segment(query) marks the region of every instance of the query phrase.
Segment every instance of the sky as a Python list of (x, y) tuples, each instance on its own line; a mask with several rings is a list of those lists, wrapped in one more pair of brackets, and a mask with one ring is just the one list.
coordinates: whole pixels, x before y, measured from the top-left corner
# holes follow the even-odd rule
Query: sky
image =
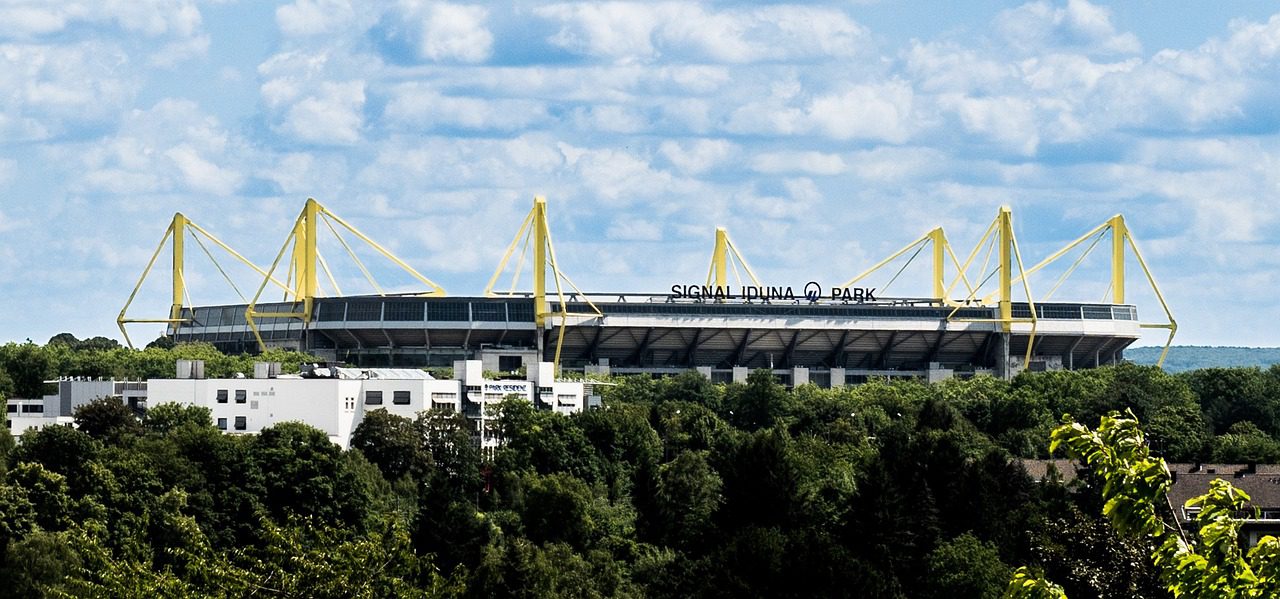
[[(310, 196), (455, 295), (480, 295), (537, 194), (545, 196), (560, 268), (586, 291), (658, 292), (705, 280), (715, 227), (724, 226), (761, 281), (776, 285), (839, 284), (938, 225), (964, 258), (1003, 205), (1011, 206), (1021, 253), (1029, 266), (1121, 212), (1179, 324), (1179, 344), (1280, 346), (1280, 210), (1280, 10), (1274, 2), (872, 2), (437, 2), (112, 0), (0, 1), (0, 323), (0, 341), (45, 340), (58, 332), (121, 338), (114, 322), (176, 211), (266, 268)], [(209, 247), (235, 286), (188, 240), (187, 291), (195, 304), (231, 303), (252, 295), (263, 278)], [(1106, 251), (1094, 250), (1049, 299), (1100, 302), (1110, 284)], [(170, 300), (166, 254), (130, 306), (131, 317), (164, 317)], [(922, 257), (886, 288), (900, 262), (867, 281), (882, 296), (922, 296), (930, 289)], [(320, 246), (343, 293), (372, 293), (341, 244), (330, 236)], [(1144, 322), (1163, 322), (1162, 309), (1132, 257), (1127, 292)], [(412, 291), (423, 286), (367, 249), (356, 249), (385, 290)], [(1033, 295), (1042, 300), (1078, 254), (1072, 254), (1029, 280)], [(153, 339), (160, 328), (141, 324), (129, 332), (136, 341)], [(1153, 330), (1138, 345), (1163, 344)]]

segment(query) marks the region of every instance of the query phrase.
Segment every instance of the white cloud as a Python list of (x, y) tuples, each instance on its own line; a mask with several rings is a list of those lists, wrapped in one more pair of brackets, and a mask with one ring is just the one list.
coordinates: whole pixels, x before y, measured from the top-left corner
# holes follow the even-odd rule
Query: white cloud
[(616, 241), (660, 241), (662, 237), (661, 225), (655, 222), (634, 217), (621, 217), (614, 220), (605, 231), (605, 238)]
[(186, 100), (164, 99), (148, 110), (135, 110), (126, 117), (116, 135), (85, 146), (65, 149), (66, 156), (83, 164), (83, 174), (79, 176), (75, 187), (82, 192), (101, 192), (117, 194), (144, 194), (173, 191), (186, 191), (204, 195), (223, 196), (232, 195), (245, 180), (240, 170), (231, 164), (243, 160), (241, 143), (232, 139), (215, 119), (204, 114), (195, 103)]
[(554, 4), (536, 9), (536, 14), (561, 23), (561, 28), (549, 41), (573, 52), (625, 62), (656, 60), (704, 60), (733, 63), (828, 57), (850, 57), (868, 45), (869, 32), (842, 12), (827, 8), (787, 5), (741, 9), (731, 8), (709, 13), (702, 5), (676, 2), (637, 3), (633, 2), (609, 2), (594, 4)]
[(365, 100), (364, 81), (347, 81), (343, 82), (322, 82), (315, 93), (302, 98), (287, 109), (279, 130), (301, 141), (326, 144), (350, 144), (360, 140), (360, 131), (363, 124), (363, 109)]
[(183, 37), (197, 34), (201, 27), (201, 18), (198, 8), (190, 0), (68, 1), (52, 3), (35, 0), (8, 0), (0, 10), (0, 34), (15, 37), (41, 36), (60, 32), (77, 23), (96, 24), (111, 23), (126, 31), (152, 37), (165, 36)]
[(1058, 8), (1046, 0), (1038, 0), (1003, 12), (996, 18), (996, 26), (1012, 47), (1024, 52), (1032, 52), (1045, 48), (1073, 49), (1089, 53), (1106, 54), (1133, 54), (1141, 51), (1141, 44), (1133, 33), (1118, 33), (1111, 22), (1109, 10), (1090, 3), (1086, 0), (1068, 0), (1066, 7)]
[(660, 147), (661, 154), (669, 160), (676, 168), (685, 173), (692, 174), (700, 174), (724, 164), (730, 158), (739, 153), (739, 147), (731, 142), (720, 139), (696, 139), (684, 144), (669, 140), (662, 143)]
[(1040, 142), (1037, 116), (1034, 104), (1023, 98), (1009, 96), (986, 98), (947, 96), (939, 100), (942, 106), (956, 113), (965, 131), (982, 135), (998, 143), (1025, 155), (1034, 154)]
[(725, 126), (727, 130), (737, 133), (783, 135), (815, 135), (838, 140), (864, 139), (901, 143), (912, 137), (918, 115), (914, 114), (914, 92), (907, 82), (895, 79), (883, 82), (847, 85), (838, 91), (807, 97), (802, 86), (794, 80), (773, 83), (768, 97), (748, 102), (732, 111)]
[(221, 167), (205, 158), (191, 144), (181, 144), (165, 151), (165, 155), (174, 163), (182, 174), (188, 187), (193, 190), (215, 195), (231, 195), (242, 182), (242, 178), (237, 172)]
[(1002, 88), (1016, 75), (1015, 67), (1003, 60), (985, 56), (976, 50), (962, 47), (955, 43), (923, 43), (914, 39), (904, 57), (906, 70), (917, 83), (920, 89), (927, 92), (972, 91), (985, 92)]
[(375, 158), (362, 168), (357, 176), (357, 182), (366, 189), (382, 191), (393, 197), (401, 195), (416, 197), (441, 189), (496, 189), (505, 188), (522, 190), (529, 195), (554, 179), (553, 175), (561, 169), (565, 161), (563, 154), (549, 138), (531, 134), (508, 140), (478, 139), (456, 139), (444, 137), (393, 138), (377, 145)]
[(751, 163), (752, 169), (758, 172), (770, 174), (789, 173), (805, 173), (817, 175), (835, 175), (846, 171), (847, 167), (843, 159), (838, 155), (813, 151), (803, 152), (786, 151), (762, 153), (754, 157)]
[(631, 134), (644, 132), (650, 129), (649, 121), (640, 111), (626, 106), (618, 105), (598, 105), (589, 107), (582, 107), (574, 110), (574, 122), (578, 128), (588, 131), (592, 131)]
[(404, 0), (401, 4), (401, 13), (408, 22), (415, 23), (418, 29), (415, 33), (419, 58), (441, 62), (481, 63), (492, 55), (493, 36), (486, 26), (488, 10), (479, 6), (415, 0)]
[(122, 73), (128, 65), (128, 58), (118, 47), (92, 42), (64, 45), (0, 44), (0, 87), (7, 91), (0, 96), (0, 126), (4, 126), (11, 139), (36, 139), (61, 133), (77, 125), (100, 123), (114, 118), (133, 95), (135, 83)]
[(356, 18), (350, 0), (295, 0), (293, 3), (277, 7), (275, 14), (277, 24), (283, 34), (290, 36), (307, 36), (338, 33)]
[[(105, 27), (113, 27), (124, 33), (126, 40), (140, 36), (164, 42), (151, 53), (147, 62), (154, 66), (169, 67), (191, 58), (203, 56), (207, 51), (211, 39), (203, 31), (201, 14), (192, 0), (157, 0), (95, 1), (67, 0), (55, 3), (27, 0), (8, 0), (0, 9), (0, 36), (28, 40), (64, 35), (81, 29), (90, 32), (89, 39), (110, 39), (115, 32), (104, 35), (100, 30)], [(71, 33), (70, 37), (84, 37)]]
[(16, 230), (21, 227), (29, 226), (29, 221), (19, 220), (7, 215), (2, 211), (0, 211), (0, 233), (7, 233)]
[(837, 139), (877, 139), (901, 144), (910, 137), (913, 126), (913, 91), (908, 83), (896, 80), (880, 84), (855, 85), (842, 92), (818, 97), (814, 99), (807, 112), (813, 128), (824, 135)]
[(673, 182), (672, 176), (664, 171), (654, 170), (647, 160), (627, 152), (613, 149), (593, 149), (585, 151), (573, 164), (576, 174), (582, 178), (583, 185), (605, 204), (613, 206), (626, 205), (669, 189)]
[(384, 118), (402, 125), (427, 129), (439, 127), (479, 130), (517, 131), (544, 123), (550, 119), (544, 102), (520, 99), (446, 96), (434, 90), (428, 83), (414, 82), (397, 86), (383, 113)]
[(882, 147), (855, 153), (848, 160), (850, 170), (859, 178), (890, 183), (926, 179), (943, 173), (955, 163), (952, 159), (936, 149), (924, 147)]

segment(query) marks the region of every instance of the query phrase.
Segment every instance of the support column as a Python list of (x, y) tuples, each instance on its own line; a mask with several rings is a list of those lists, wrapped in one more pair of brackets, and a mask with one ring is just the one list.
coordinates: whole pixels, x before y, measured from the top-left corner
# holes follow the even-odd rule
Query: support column
[(1128, 232), (1122, 215), (1116, 215), (1109, 220), (1112, 231), (1112, 276), (1113, 304), (1125, 304), (1125, 243)]
[(713, 284), (719, 288), (724, 288), (727, 283), (727, 278), (726, 274), (727, 266), (727, 234), (725, 228), (721, 227), (717, 227), (716, 232), (712, 263), (713, 277), (714, 275)]
[(1007, 380), (1012, 378), (1012, 370), (1010, 367), (1010, 333), (1004, 332), (996, 334), (996, 373), (997, 377)]
[(547, 310), (546, 295), (546, 271), (547, 263), (546, 259), (547, 237), (546, 204), (545, 196), (535, 196), (534, 203), (533, 224), (534, 228), (534, 281), (535, 321), (539, 332), (544, 328)]
[[(172, 223), (172, 303), (169, 318), (174, 319), (182, 318), (182, 311), (185, 300), (184, 258), (186, 219), (182, 213), (176, 213)], [(177, 323), (170, 323), (173, 328), (177, 330)]]
[[(998, 218), (999, 224), (999, 283), (1000, 287), (999, 316), (1003, 333), (1007, 336), (1012, 331), (1012, 312), (1011, 308), (1012, 292), (1012, 252), (1013, 236), (1010, 207), (1000, 207)], [(1004, 352), (1007, 356), (1008, 348), (1007, 339), (1005, 339)]]
[(835, 367), (830, 369), (830, 387), (834, 389), (837, 388), (841, 388), (845, 386), (846, 376), (845, 368)]
[(933, 297), (940, 302), (945, 301), (944, 277), (945, 255), (945, 237), (943, 228), (939, 227), (932, 230), (929, 235), (931, 241), (933, 254)]

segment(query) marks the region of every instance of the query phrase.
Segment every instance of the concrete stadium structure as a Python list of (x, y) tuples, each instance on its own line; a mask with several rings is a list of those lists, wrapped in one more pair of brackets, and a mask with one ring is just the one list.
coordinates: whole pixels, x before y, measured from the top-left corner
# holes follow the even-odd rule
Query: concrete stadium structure
[[(1147, 327), (1167, 328), (1171, 341), (1176, 325), (1121, 216), (1114, 217), (1033, 267), (1023, 268), (1008, 209), (1003, 209), (964, 262), (955, 255), (939, 227), (845, 284), (825, 288), (817, 283), (771, 287), (760, 284), (721, 228), (718, 232), (706, 286), (673, 286), (667, 294), (583, 293), (557, 269), (543, 200), (538, 198), (483, 296), (452, 297), (341, 220), (336, 220), (424, 283), (423, 294), (320, 297), (317, 280), (329, 267), (315, 257), (316, 224), (337, 217), (310, 199), (272, 267), (256, 270), (264, 276), (258, 296), (272, 283), (286, 290), (286, 302), (187, 307), (183, 302), (180, 225), (194, 226), (179, 215), (166, 235), (174, 238), (174, 303), (168, 319), (120, 319), (122, 331), (126, 322), (165, 322), (174, 341), (206, 341), (227, 352), (250, 352), (269, 347), (297, 348), (325, 359), (368, 367), (448, 366), (459, 360), (480, 360), (488, 370), (512, 371), (548, 360), (563, 369), (590, 372), (670, 374), (694, 368), (716, 381), (744, 380), (749, 369), (770, 368), (787, 384), (845, 385), (880, 376), (910, 376), (935, 380), (984, 372), (1007, 377), (1019, 371), (1091, 367), (1116, 362)], [(1086, 253), (1108, 236), (1111, 243), (1111, 302), (1102, 303), (1035, 302), (1025, 280), (1033, 273), (1088, 242)], [(914, 249), (913, 258), (932, 245), (932, 298), (878, 298), (875, 289), (855, 286), (867, 276)], [(1140, 324), (1136, 306), (1125, 302), (1125, 265), (1129, 247), (1163, 306), (1168, 323)], [(497, 295), (492, 289), (523, 239), (520, 256), (532, 255), (533, 292)], [(984, 247), (997, 266), (973, 279), (996, 280), (997, 290), (983, 296), (967, 275)], [(728, 273), (738, 271), (735, 259), (750, 279), (746, 284), (728, 285)], [(290, 256), (287, 281), (279, 282), (273, 275), (285, 255)], [(954, 274), (945, 278), (949, 258)], [(1020, 285), (1024, 297), (1013, 296)]]

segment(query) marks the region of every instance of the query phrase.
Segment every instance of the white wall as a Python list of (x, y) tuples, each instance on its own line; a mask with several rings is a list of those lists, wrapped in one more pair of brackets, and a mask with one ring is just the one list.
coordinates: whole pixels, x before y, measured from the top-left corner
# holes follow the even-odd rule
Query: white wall
[[(585, 409), (584, 387), (580, 382), (547, 382), (541, 385), (532, 381), (483, 380), (479, 360), (456, 363), (455, 374), (464, 380), (402, 379), (313, 379), (291, 378), (260, 379), (158, 379), (149, 381), (148, 404), (151, 408), (167, 402), (210, 408), (216, 426), (224, 418), (227, 433), (250, 434), (280, 422), (300, 421), (324, 431), (333, 442), (345, 448), (349, 446), (351, 434), (368, 412), (379, 409), (408, 418), (415, 418), (421, 412), (444, 404), (456, 412), (463, 412), (465, 399), (481, 406), (479, 414), (471, 414), (478, 419), (482, 447), (495, 447), (496, 441), (488, 437), (485, 425), (491, 416), (490, 407), (513, 394), (532, 402), (541, 388), (551, 391), (538, 396), (557, 413), (568, 414)], [(369, 404), (369, 391), (381, 392), (381, 404)], [(408, 393), (408, 403), (395, 404), (396, 391)], [(245, 418), (244, 430), (236, 430), (236, 417)], [(218, 391), (225, 391), (226, 402), (217, 402)], [(236, 402), (237, 391), (243, 391), (244, 403)]]

